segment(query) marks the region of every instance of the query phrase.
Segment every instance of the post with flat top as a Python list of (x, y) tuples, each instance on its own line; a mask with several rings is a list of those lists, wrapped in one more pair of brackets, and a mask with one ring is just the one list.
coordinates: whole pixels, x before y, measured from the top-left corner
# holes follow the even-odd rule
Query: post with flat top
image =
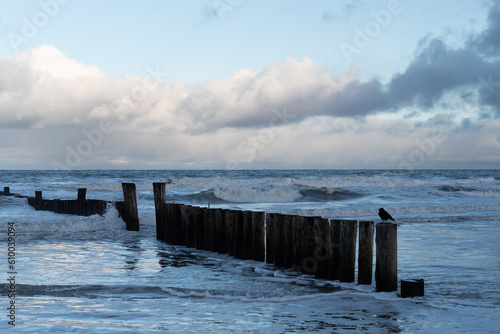
[(376, 227), (376, 269), (375, 274), (376, 286), (376, 290), (388, 292), (397, 290), (397, 224), (391, 223), (379, 223)]
[(161, 205), (166, 203), (166, 183), (162, 182), (154, 183), (153, 182), (154, 198), (155, 207), (156, 225), (156, 236), (158, 240), (165, 240), (165, 217), (163, 217), (163, 210), (161, 209)]
[(340, 224), (340, 247), (339, 251), (340, 259), (339, 280), (342, 282), (354, 282), (355, 278), (356, 247), (357, 227), (357, 221), (353, 220), (343, 220)]
[(4, 195), (10, 195), (10, 187), (4, 187)]
[(126, 225), (126, 229), (130, 231), (139, 231), (139, 223), (137, 205), (136, 191), (136, 187), (135, 183), (122, 183), (122, 187), (124, 198), (124, 218)]
[(359, 233), (358, 266), (358, 284), (363, 284), (370, 285), (372, 282), (373, 260), (373, 253), (374, 231), (374, 222), (370, 221), (359, 221)]

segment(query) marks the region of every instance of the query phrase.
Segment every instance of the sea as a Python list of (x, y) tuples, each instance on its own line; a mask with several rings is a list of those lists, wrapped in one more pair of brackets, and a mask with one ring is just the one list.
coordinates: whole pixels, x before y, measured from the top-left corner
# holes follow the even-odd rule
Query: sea
[[(116, 209), (110, 205), (106, 214), (83, 217), (34, 210), (24, 198), (0, 196), (0, 333), (190, 333), (498, 333), (500, 326), (500, 170), (89, 170), (55, 171), (1, 170), (0, 190), (8, 186), (11, 192), (32, 197), (40, 189), (45, 199), (76, 199), (78, 188), (87, 188), (87, 198), (114, 201), (123, 200), (121, 182), (136, 183), (140, 232), (127, 231)], [(167, 202), (224, 208), (316, 216), (333, 219), (371, 220), (379, 224), (378, 210), (381, 206), (394, 217), (398, 226), (398, 279), (425, 279), (425, 295), (413, 298), (401, 298), (398, 292), (376, 292), (375, 285), (361, 285), (321, 279), (261, 262), (235, 259), (226, 255), (171, 245), (156, 239), (152, 182), (166, 182)]]

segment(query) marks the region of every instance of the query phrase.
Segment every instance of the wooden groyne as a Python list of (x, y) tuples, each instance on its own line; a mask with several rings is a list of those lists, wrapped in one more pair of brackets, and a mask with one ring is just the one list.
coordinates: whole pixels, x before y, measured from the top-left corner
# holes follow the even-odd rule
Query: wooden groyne
[[(354, 282), (357, 262), (358, 284), (372, 284), (374, 241), (374, 221), (341, 220), (282, 214), (200, 207), (176, 203), (166, 203), (166, 183), (153, 183), (156, 224), (156, 239), (172, 244), (230, 255), (237, 259), (265, 262), (281, 268), (287, 268), (316, 277), (343, 282)], [(108, 205), (114, 205), (125, 222), (128, 230), (139, 231), (139, 222), (135, 183), (122, 183), (124, 201), (113, 202), (100, 200), (86, 199), (86, 188), (79, 188), (75, 200), (44, 199), (41, 191), (35, 191), (35, 197), (30, 197), (12, 193), (9, 187), (4, 187), (0, 195), (26, 198), (29, 204), (37, 210), (44, 210), (59, 213), (86, 216), (97, 214), (102, 215), (106, 212)], [(376, 248), (375, 281), (377, 291), (397, 291), (397, 224), (381, 223), (376, 225), (375, 244)], [(405, 281), (405, 296), (419, 296), (424, 294), (423, 280)]]
[(3, 193), (1, 190), (0, 195), (5, 196), (11, 196), (21, 198), (26, 198), (29, 204), (36, 210), (45, 211), (49, 211), (61, 214), (77, 215), (80, 216), (104, 215), (108, 209), (108, 205), (114, 205), (127, 226), (127, 230), (139, 231), (139, 223), (137, 207), (135, 184), (123, 183), (122, 185), (124, 196), (124, 201), (115, 202), (102, 200), (90, 199), (86, 199), (87, 188), (79, 188), (77, 194), (77, 198), (73, 200), (51, 199), (44, 199), (42, 191), (35, 191), (35, 197), (26, 196), (10, 192), (10, 187), (4, 187)]
[[(317, 277), (344, 282), (355, 282), (356, 258), (358, 263), (358, 284), (372, 284), (374, 235), (374, 221), (330, 220), (319, 217), (309, 217), (282, 214), (221, 209), (193, 206), (177, 203), (166, 203), (165, 183), (154, 183), (157, 239), (172, 244), (225, 254), (238, 259), (259, 261), (269, 263), (281, 268), (287, 268)], [(378, 224), (376, 246), (377, 250), (376, 273), (376, 291), (397, 291), (397, 224)]]

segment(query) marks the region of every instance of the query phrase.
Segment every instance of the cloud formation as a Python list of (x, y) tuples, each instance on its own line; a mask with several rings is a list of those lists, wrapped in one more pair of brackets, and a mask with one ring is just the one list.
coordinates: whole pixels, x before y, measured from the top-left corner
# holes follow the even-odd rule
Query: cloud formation
[[(281, 166), (310, 167), (315, 164), (349, 168), (353, 166), (398, 167), (401, 162), (394, 155), (417, 149), (416, 140), (422, 140), (438, 130), (448, 129), (450, 141), (442, 142), (427, 162), (453, 161), (455, 156), (446, 156), (446, 148), (456, 150), (456, 155), (465, 159), (469, 154), (465, 148), (482, 153), (473, 145), (485, 145), (491, 152), (499, 149), (498, 132), (500, 125), (490, 116), (500, 117), (500, 42), (500, 5), (496, 4), (489, 9), (487, 28), (479, 34), (469, 37), (462, 48), (452, 48), (438, 38), (423, 40), (406, 70), (394, 75), (386, 84), (378, 80), (361, 81), (357, 77), (357, 68), (352, 68), (336, 76), (307, 58), (299, 59), (290, 58), (270, 63), (261, 71), (245, 68), (237, 70), (231, 76), (188, 85), (178, 82), (168, 84), (163, 81), (166, 74), (154, 66), (148, 68), (149, 76), (112, 78), (95, 66), (90, 66), (68, 58), (54, 46), (44, 45), (25, 53), (0, 59), (0, 127), (6, 138), (0, 146), (0, 161), (11, 164), (21, 161), (42, 160), (49, 165), (54, 162), (73, 168), (96, 166), (135, 168), (179, 166), (234, 167), (272, 167), (273, 161)], [(425, 122), (412, 119), (440, 108), (450, 96), (454, 103), (458, 101), (478, 111), (478, 116), (433, 118)], [(397, 112), (409, 108), (406, 119), (394, 121), (377, 118), (378, 113)], [(487, 161), (498, 161), (498, 157), (490, 155)], [(468, 142), (474, 135), (478, 143)]]

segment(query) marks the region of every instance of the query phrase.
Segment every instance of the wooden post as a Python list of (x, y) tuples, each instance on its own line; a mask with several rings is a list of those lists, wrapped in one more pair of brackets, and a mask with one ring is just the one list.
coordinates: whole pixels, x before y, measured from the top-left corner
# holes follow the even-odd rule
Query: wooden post
[(212, 218), (213, 218), (210, 214), (211, 209), (207, 208), (203, 208), (204, 220), (204, 250), (209, 251), (213, 250), (212, 249), (212, 241), (213, 243), (212, 234)]
[(136, 191), (136, 187), (135, 183), (122, 183), (122, 187), (124, 198), (124, 219), (126, 223), (126, 229), (130, 231), (139, 231), (139, 223), (137, 205)]
[(77, 200), (80, 201), (85, 201), (86, 197), (86, 190), (88, 189), (84, 188), (79, 188), (78, 191), (78, 195)]
[(171, 244), (176, 245), (185, 245), (185, 240), (183, 240), (182, 227), (182, 223), (181, 204), (171, 204), (170, 209), (170, 214), (171, 236)]
[(227, 237), (227, 225), (228, 211), (230, 210), (224, 209), (217, 209), (218, 213), (217, 214), (217, 220), (216, 224), (217, 232), (218, 253), (221, 254), (227, 254), (227, 248), (228, 244)]
[(42, 191), (35, 191), (35, 204), (34, 206), (36, 210), (42, 210), (43, 202), (42, 195)]
[(244, 259), (245, 253), (244, 244), (243, 239), (244, 241), (244, 215), (242, 211), (237, 211), (237, 217), (235, 222), (234, 231), (234, 257), (237, 259)]
[(302, 223), (303, 217), (296, 215), (292, 216), (292, 233), (293, 255), (293, 267), (292, 267), (294, 271), (301, 272), (302, 248), (301, 241), (302, 243)]
[(205, 235), (204, 214), (203, 209), (199, 207), (194, 207), (194, 213), (195, 235), (195, 245), (196, 249), (200, 250), (204, 250)]
[(243, 244), (244, 248), (243, 259), (253, 259), (253, 231), (252, 212), (250, 211), (243, 211)]
[(154, 199), (155, 206), (156, 228), (156, 236), (158, 240), (165, 240), (165, 217), (162, 216), (163, 210), (161, 210), (161, 205), (166, 203), (166, 183), (162, 182), (153, 183)]
[(161, 205), (162, 209), (162, 216), (164, 223), (165, 227), (164, 228), (164, 240), (169, 243), (172, 243), (172, 216), (173, 208), (174, 204), (168, 203), (166, 203)]
[(268, 213), (266, 219), (266, 263), (273, 264), (275, 261), (275, 215), (277, 214), (272, 213)]
[(274, 247), (275, 257), (274, 262), (275, 266), (280, 267), (285, 267), (285, 235), (284, 216), (280, 214), (274, 214), (274, 220), (275, 240)]
[(10, 195), (10, 187), (4, 187), (4, 192), (3, 194), (7, 196)]
[(317, 266), (317, 262), (314, 256), (314, 252), (316, 247), (315, 243), (314, 228), (314, 223), (315, 217), (303, 217), (302, 222), (302, 227), (301, 250), (301, 269), (302, 273), (307, 274), (313, 275), (316, 270)]
[(409, 280), (401, 280), (401, 297), (405, 298), (409, 297), (424, 296), (424, 279), (411, 279)]
[(316, 278), (328, 278), (329, 274), (330, 247), (330, 233), (329, 224), (328, 220), (317, 216), (314, 220), (314, 230), (315, 242), (316, 246), (315, 248), (314, 257), (317, 262), (317, 266), (314, 273)]
[(265, 262), (265, 212), (252, 212), (252, 216), (253, 238), (253, 260), (258, 261)]
[(342, 282), (354, 282), (355, 278), (356, 247), (357, 227), (357, 221), (349, 220), (342, 220), (340, 226), (340, 259), (339, 280)]
[(329, 280), (339, 280), (340, 258), (340, 226), (341, 220), (330, 220), (330, 253), (329, 276)]
[(189, 205), (185, 205), (184, 204), (182, 213), (183, 215), (183, 219), (185, 223), (185, 243), (186, 247), (193, 248), (195, 247), (195, 229), (194, 231), (193, 207)]
[(218, 243), (217, 224), (220, 222), (221, 218), (221, 214), (220, 209), (209, 209), (209, 214), (211, 221), (211, 229), (212, 237), (211, 235), (212, 242), (212, 246), (211, 251), (216, 252), (218, 252)]
[(374, 231), (374, 222), (370, 221), (359, 221), (359, 233), (358, 266), (358, 284), (364, 284), (368, 285), (372, 284), (373, 260), (373, 253)]
[(384, 291), (388, 292), (397, 290), (397, 224), (391, 223), (380, 223), (376, 225), (376, 272), (375, 270), (376, 288), (377, 291)]
[(235, 227), (237, 223), (238, 217), (238, 212), (233, 210), (230, 210), (227, 215), (227, 245), (228, 255), (230, 256), (234, 256), (235, 242)]
[(294, 251), (293, 242), (293, 215), (284, 215), (284, 268), (293, 268), (293, 255)]

